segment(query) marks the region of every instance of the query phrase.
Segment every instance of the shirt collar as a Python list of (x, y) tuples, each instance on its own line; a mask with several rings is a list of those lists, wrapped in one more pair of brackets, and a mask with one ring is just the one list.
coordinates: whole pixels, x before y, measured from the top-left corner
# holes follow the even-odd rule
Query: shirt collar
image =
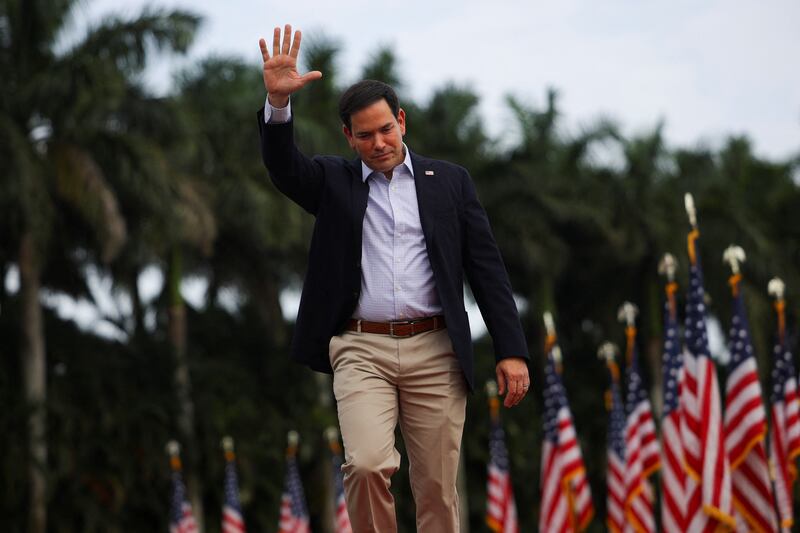
[[(394, 169), (397, 169), (405, 165), (413, 179), (414, 173), (412, 164), (410, 156), (410, 151), (404, 142), (403, 144), (404, 151), (405, 153), (405, 157), (403, 162)], [(365, 182), (375, 171), (367, 166), (362, 159), (361, 163), (362, 173), (362, 181)]]

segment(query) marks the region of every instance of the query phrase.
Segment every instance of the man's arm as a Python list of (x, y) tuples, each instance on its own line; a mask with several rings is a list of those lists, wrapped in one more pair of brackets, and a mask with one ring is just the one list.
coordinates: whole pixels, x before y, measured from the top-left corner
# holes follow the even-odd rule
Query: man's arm
[(487, 215), (479, 202), (472, 180), (466, 171), (462, 184), (462, 196), (464, 204), (464, 270), (475, 298), (493, 341), (497, 358), (496, 371), (499, 393), (507, 393), (503, 405), (510, 407), (519, 403), (529, 390), (530, 380), (527, 364), (529, 357), (526, 342), (521, 326), (509, 279), (498, 248), (491, 231)]
[(282, 41), (280, 27), (274, 29), (272, 56), (267, 49), (267, 45), (264, 39), (259, 40), (263, 61), (263, 74), (264, 84), (268, 94), (263, 111), (258, 112), (258, 122), (263, 162), (270, 172), (270, 176), (278, 189), (309, 212), (316, 215), (322, 188), (323, 172), (319, 164), (303, 155), (295, 146), (289, 101), (290, 96), (311, 81), (321, 78), (322, 74), (318, 70), (301, 75), (297, 72), (297, 60), (302, 36), (300, 31), (295, 32), (294, 41), (291, 40), (291, 26), (286, 24)]

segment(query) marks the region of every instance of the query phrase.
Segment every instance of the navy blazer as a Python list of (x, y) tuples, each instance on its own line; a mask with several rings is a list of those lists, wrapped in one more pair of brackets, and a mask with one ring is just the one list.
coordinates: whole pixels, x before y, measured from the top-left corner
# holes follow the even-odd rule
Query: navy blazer
[[(265, 124), (263, 107), (257, 114), (263, 160), (273, 182), (280, 191), (316, 217), (310, 248), (308, 267), (304, 282), (291, 349), (291, 357), (315, 370), (331, 373), (328, 348), (332, 337), (341, 333), (359, 301), (361, 281), (362, 224), (367, 205), (369, 185), (362, 180), (361, 159), (349, 160), (334, 156), (305, 157), (295, 146), (292, 121), (284, 124)], [(493, 341), (497, 361), (509, 357), (529, 357), (507, 273), (484, 211), (478, 200), (473, 182), (465, 169), (448, 162), (421, 157), (412, 152), (411, 156), (422, 228), (439, 298), (453, 347), (470, 390), (474, 388), (472, 342), (463, 293), (465, 274)]]

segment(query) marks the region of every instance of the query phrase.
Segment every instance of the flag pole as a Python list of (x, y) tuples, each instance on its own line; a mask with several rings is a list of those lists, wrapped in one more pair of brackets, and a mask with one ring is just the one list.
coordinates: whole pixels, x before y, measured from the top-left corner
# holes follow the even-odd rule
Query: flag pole
[(775, 298), (774, 307), (776, 311), (778, 320), (778, 325), (779, 341), (783, 344), (785, 335), (785, 284), (782, 279), (778, 277), (773, 277), (768, 284), (768, 293)]
[(738, 296), (739, 293), (740, 283), (742, 279), (741, 268), (741, 264), (747, 259), (744, 250), (739, 246), (731, 245), (723, 252), (723, 262), (727, 263), (730, 267), (732, 272), (728, 282), (731, 287), (732, 294), (734, 298)]
[(690, 193), (686, 193), (684, 197), (685, 208), (688, 216), (691, 228), (687, 240), (688, 252), (691, 264), (695, 264), (697, 259), (695, 243), (700, 234), (697, 224), (697, 213), (693, 197)]
[(667, 284), (665, 286), (665, 292), (669, 306), (670, 316), (675, 320), (677, 313), (677, 309), (675, 296), (678, 286), (675, 280), (675, 276), (677, 269), (678, 263), (675, 257), (669, 253), (666, 252), (659, 263), (658, 270), (659, 274), (665, 276), (667, 280)]
[[(609, 370), (613, 382), (618, 384), (620, 379), (620, 370), (615, 358), (619, 352), (619, 347), (614, 343), (606, 340), (598, 349), (597, 355), (599, 359), (605, 363)], [(610, 388), (606, 390), (605, 401), (607, 410), (610, 411), (612, 402), (611, 392)]]
[(234, 439), (230, 436), (225, 436), (221, 441), (221, 447), (223, 448), (225, 459), (229, 462), (235, 460)]
[(299, 442), (299, 433), (294, 430), (290, 430), (287, 434), (287, 448), (286, 453), (287, 457), (292, 457), (296, 456), (298, 446)]
[(170, 460), (170, 466), (173, 471), (182, 471), (182, 465), (180, 457), (180, 444), (175, 440), (169, 440), (165, 447), (165, 450)]
[(499, 415), (499, 409), (498, 388), (496, 382), (493, 380), (488, 380), (485, 385), (490, 413), (491, 418), (494, 422), (498, 419)]
[(618, 320), (626, 325), (625, 333), (626, 335), (626, 364), (629, 365), (632, 363), (633, 352), (635, 344), (636, 332), (635, 322), (639, 311), (637, 306), (629, 301), (625, 301), (620, 307), (618, 311)]

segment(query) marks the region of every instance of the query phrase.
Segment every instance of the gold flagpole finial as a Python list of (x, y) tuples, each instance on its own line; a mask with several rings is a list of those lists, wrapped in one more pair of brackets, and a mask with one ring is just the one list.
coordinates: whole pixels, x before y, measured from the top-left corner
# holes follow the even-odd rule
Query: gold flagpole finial
[(492, 419), (496, 419), (499, 414), (499, 409), (498, 388), (497, 383), (493, 380), (487, 380), (485, 387), (487, 395), (490, 412)]
[(554, 319), (552, 313), (548, 311), (543, 313), (543, 319), (545, 327), (545, 331), (546, 335), (544, 349), (546, 355), (555, 345), (557, 341), (557, 337)]
[(619, 308), (617, 317), (619, 321), (625, 323), (629, 327), (635, 327), (636, 318), (639, 312), (638, 307), (634, 304), (626, 300)]
[(777, 314), (778, 322), (778, 331), (780, 342), (784, 342), (786, 325), (785, 310), (785, 292), (786, 286), (782, 279), (775, 277), (768, 282), (768, 293), (775, 298), (774, 306)]
[(556, 372), (561, 375), (563, 368), (563, 359), (562, 352), (559, 345), (555, 344), (552, 348), (550, 352), (552, 356), (555, 366)]
[(543, 319), (545, 327), (546, 333), (549, 336), (555, 336), (556, 332), (555, 325), (552, 313), (548, 311), (543, 313)]
[(339, 432), (334, 426), (330, 426), (324, 430), (324, 436), (331, 450), (335, 453), (339, 453), (341, 450), (341, 446), (339, 440)]
[(224, 452), (224, 456), (227, 461), (232, 461), (235, 459), (234, 444), (234, 439), (230, 436), (225, 436), (221, 441), (221, 446)]
[(692, 228), (697, 228), (697, 213), (693, 197), (690, 193), (686, 193), (684, 199), (685, 203), (685, 207), (689, 220), (690, 224)]
[(660, 262), (659, 261), (658, 273), (667, 277), (668, 282), (674, 282), (677, 269), (678, 263), (674, 256), (669, 253), (665, 253)]
[(175, 440), (171, 440), (167, 442), (165, 449), (167, 454), (171, 457), (178, 456), (180, 453), (180, 444)]
[(626, 301), (620, 307), (618, 311), (618, 320), (626, 324), (625, 335), (626, 333), (626, 363), (630, 364), (632, 360), (636, 334), (636, 328), (635, 324), (636, 318), (639, 312), (638, 307), (633, 303)]
[(182, 464), (180, 458), (180, 444), (175, 440), (170, 440), (166, 445), (166, 452), (169, 457), (170, 466), (173, 471), (178, 471), (182, 469)]
[(606, 341), (598, 349), (597, 355), (599, 359), (605, 362), (611, 373), (613, 381), (619, 381), (619, 368), (616, 362), (616, 357), (619, 352), (618, 346), (614, 342)]
[(746, 254), (742, 247), (735, 245), (731, 245), (723, 252), (723, 261), (729, 264), (733, 274), (736, 275), (740, 274), (740, 269), (741, 265), (746, 259)]
[(329, 426), (329, 427), (325, 429), (324, 434), (325, 438), (329, 443), (334, 441), (338, 442), (339, 437), (339, 433), (337, 429), (333, 426)]
[(230, 436), (225, 436), (221, 441), (221, 445), (224, 451), (227, 452), (233, 452), (234, 450), (234, 439)]
[(777, 300), (784, 300), (785, 292), (785, 284), (782, 279), (778, 277), (773, 277), (768, 283), (768, 293), (772, 296)]
[(619, 350), (616, 344), (612, 342), (608, 341), (602, 344), (598, 349), (597, 355), (599, 359), (607, 363), (614, 361)]

